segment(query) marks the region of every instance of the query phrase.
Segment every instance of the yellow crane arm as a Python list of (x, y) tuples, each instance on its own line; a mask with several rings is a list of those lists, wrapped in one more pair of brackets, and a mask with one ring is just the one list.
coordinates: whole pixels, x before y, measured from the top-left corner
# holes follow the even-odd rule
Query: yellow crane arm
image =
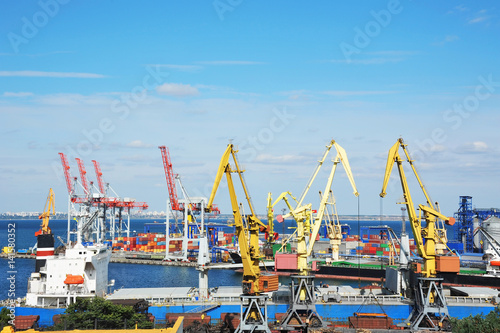
[(334, 143), (335, 147), (337, 151), (336, 161), (333, 163), (337, 164), (339, 158), (341, 162), (347, 175), (354, 192), (353, 192), (356, 197), (360, 195), (359, 194), (357, 190), (352, 172), (345, 150), (339, 145), (335, 142)]
[(314, 181), (331, 148), (334, 144), (335, 142), (336, 141), (332, 140), (331, 141), (326, 147), (326, 149), (322, 157), (318, 162), (318, 164), (311, 177), (302, 194), (298, 201), (297, 206), (298, 207), (301, 205)]
[(231, 154), (232, 149), (232, 145), (228, 145), (221, 159), (219, 166), (214, 183), (210, 197), (208, 202), (206, 208), (205, 208), (207, 212), (211, 212), (213, 204), (214, 199), (219, 186), (223, 175), (224, 174), (229, 163), (229, 157)]
[(258, 286), (257, 282), (260, 276), (259, 260), (261, 259), (259, 254), (258, 239), (258, 226), (250, 220), (248, 222), (248, 230), (250, 234), (250, 243), (247, 237), (247, 231), (243, 222), (243, 218), (240, 211), (231, 175), (231, 171), (228, 164), (225, 171), (227, 178), (228, 186), (236, 230), (243, 266), (243, 278), (245, 282), (252, 282), (253, 286), (252, 290), (249, 292), (259, 292)]
[(419, 205), (419, 209), (420, 209), (426, 213), (432, 215), (437, 218), (443, 220), (446, 224), (453, 225), (455, 221), (456, 220), (452, 217), (448, 217), (444, 215), (438, 211), (433, 208), (422, 205)]
[(54, 193), (51, 187), (50, 189), (47, 198), (43, 213), (39, 216), (39, 219), (42, 219), (41, 228), (42, 233), (46, 234), (51, 232), (50, 228), (49, 227), (49, 219), (51, 215), (55, 215), (55, 202)]
[(380, 194), (382, 198), (386, 196), (386, 191), (389, 180), (394, 163), (396, 162), (402, 187), (404, 199), (404, 204), (406, 204), (409, 217), (416, 245), (419, 253), (424, 258), (428, 257), (424, 248), (422, 236), (422, 230), (420, 220), (416, 213), (403, 167), (403, 161), (400, 156), (398, 150), (401, 143), (401, 138), (390, 148), (388, 155), (382, 190)]
[(268, 231), (271, 236), (274, 232), (274, 217), (272, 201), (272, 193), (270, 192), (269, 191), (268, 196), (267, 213), (268, 227)]
[[(229, 144), (224, 153), (221, 159), (210, 197), (206, 208), (210, 211), (223, 174), (226, 174), (229, 192), (236, 230), (236, 234), (238, 238), (243, 266), (243, 292), (246, 294), (258, 294), (261, 292), (259, 284), (261, 274), (260, 273), (259, 262), (261, 258), (259, 248), (259, 226), (266, 226), (255, 216), (247, 189), (242, 176), (242, 171), (239, 166), (236, 158), (235, 151), (232, 144)], [(247, 221), (246, 226), (239, 206), (231, 174), (233, 172), (238, 173), (249, 205), (253, 214), (245, 217)], [(228, 160), (232, 154), (235, 165), (235, 170), (232, 170)]]
[(383, 183), (382, 190), (380, 194), (380, 197), (384, 198), (385, 197), (387, 193), (386, 192), (387, 186), (390, 178), (394, 163), (396, 162), (396, 159), (400, 159), (399, 153), (398, 152), (399, 146), (399, 142), (398, 140), (390, 149), (388, 155)]
[(397, 140), (399, 141), (398, 142), (401, 146), (402, 147), (408, 162), (410, 165), (414, 174), (423, 193), (426, 199), (427, 203), (428, 206), (434, 209), (435, 209), (434, 203), (432, 201), (422, 181), (421, 180), (419, 175), (413, 163), (415, 161), (411, 159), (409, 152), (406, 148), (408, 146), (404, 143), (402, 138), (401, 138)]
[(338, 163), (341, 162), (347, 174), (354, 192), (355, 197), (359, 195), (356, 187), (352, 173), (348, 160), (347, 155), (344, 149), (334, 141), (332, 140), (333, 144), (334, 144), (337, 151), (337, 154), (324, 190), (316, 217), (313, 223), (312, 231), (309, 242), (307, 254), (308, 256), (312, 253), (315, 241), (319, 231), (321, 225), (328, 200), (330, 194), (333, 181)]

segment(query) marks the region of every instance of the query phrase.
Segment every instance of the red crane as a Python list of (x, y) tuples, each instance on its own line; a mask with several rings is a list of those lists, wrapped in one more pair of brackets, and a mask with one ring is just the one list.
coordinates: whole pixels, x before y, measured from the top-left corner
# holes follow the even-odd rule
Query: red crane
[[(164, 146), (157, 147), (161, 150), (163, 163), (165, 171), (166, 178), (169, 195), (172, 210), (177, 211), (184, 211), (184, 205), (180, 204), (179, 203), (177, 195), (175, 183), (175, 179), (171, 162), (168, 148)], [(212, 207), (212, 211), (214, 215), (220, 214), (220, 211), (215, 204)], [(198, 204), (193, 204), (190, 208), (194, 211), (199, 211), (201, 208)]]
[[(75, 194), (75, 190), (72, 183), (72, 178), (69, 171), (70, 169), (66, 156), (62, 153), (59, 153), (63, 167), (63, 169), (66, 181), (68, 192), (70, 196), (73, 203), (82, 203), (86, 202), (86, 198), (84, 197), (79, 197)], [(77, 179), (77, 177), (73, 177), (73, 181)]]
[[(125, 201), (110, 197), (104, 197), (100, 201), (104, 203), (109, 207), (118, 207), (133, 208), (148, 209), (148, 206), (146, 202)], [(98, 182), (99, 190), (104, 196), (106, 196), (106, 191), (99, 162), (92, 160), (96, 176)]]
[(98, 183), (99, 188), (100, 192), (104, 195), (106, 194), (106, 190), (104, 186), (104, 183), (102, 177), (102, 172), (99, 164), (96, 160), (92, 160), (92, 161), (94, 165), (95, 172)]
[(163, 163), (165, 171), (166, 178), (169, 195), (172, 210), (179, 211), (185, 210), (179, 204), (175, 185), (175, 181), (171, 162), (168, 149), (164, 146), (157, 147), (161, 150)]
[(63, 169), (66, 181), (68, 191), (69, 195), (73, 195), (74, 191), (72, 183), (70, 174), (69, 172), (70, 168), (66, 157), (64, 154), (65, 153), (59, 153), (63, 167)]
[(80, 173), (81, 179), (81, 181), (87, 195), (91, 194), (90, 193), (87, 180), (85, 167), (83, 161), (79, 158), (75, 158), (75, 159), (77, 162)]

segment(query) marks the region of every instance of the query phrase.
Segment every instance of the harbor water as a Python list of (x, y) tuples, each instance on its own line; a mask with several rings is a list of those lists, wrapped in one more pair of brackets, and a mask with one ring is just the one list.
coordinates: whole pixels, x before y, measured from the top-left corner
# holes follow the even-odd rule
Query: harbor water
[[(182, 267), (155, 265), (145, 265), (114, 263), (110, 263), (108, 277), (115, 280), (115, 288), (166, 287), (198, 286), (198, 272), (192, 267)], [(16, 258), (13, 269), (7, 259), (0, 260), (0, 268), (4, 277), (0, 282), (0, 299), (14, 298), (9, 296), (9, 286), (15, 279), (15, 298), (21, 298), (25, 296), (27, 291), (27, 281), (35, 266), (35, 261), (31, 259), (22, 259)], [(7, 245), (8, 225), (15, 224), (15, 240), (16, 250), (27, 249), (34, 246), (36, 242), (34, 234), (40, 228), (40, 220), (36, 219), (23, 220), (18, 219), (14, 220), (0, 220), (0, 247)], [(209, 287), (224, 286), (235, 286), (241, 284), (242, 274), (233, 270), (217, 269), (208, 272)], [(154, 223), (154, 220), (138, 219), (131, 219), (131, 233), (155, 232), (160, 233), (165, 231), (165, 225), (161, 223)], [(67, 220), (50, 220), (50, 227), (56, 238), (56, 247), (63, 244), (57, 237), (58, 235), (65, 241), (67, 229)], [(398, 234), (401, 229), (401, 221), (360, 221), (359, 227), (383, 224), (391, 226)], [(331, 285), (350, 285), (354, 287), (360, 287), (359, 281), (344, 281), (325, 279), (320, 280)], [(358, 226), (357, 221), (340, 221), (351, 225), (351, 234), (357, 234)], [(284, 229), (288, 233), (293, 225), (293, 221), (285, 221)], [(288, 284), (291, 280), (287, 277), (280, 277), (280, 284)], [(277, 223), (275, 228), (279, 233), (284, 225)], [(234, 232), (233, 227), (224, 227), (224, 232)], [(223, 220), (213, 221), (222, 224)], [(360, 286), (367, 285), (364, 281)], [(406, 230), (410, 230), (409, 225)]]

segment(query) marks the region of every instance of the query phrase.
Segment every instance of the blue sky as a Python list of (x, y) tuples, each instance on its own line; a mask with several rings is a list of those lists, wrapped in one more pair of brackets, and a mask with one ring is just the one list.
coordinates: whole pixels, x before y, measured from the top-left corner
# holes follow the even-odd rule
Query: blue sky
[[(240, 159), (256, 210), (264, 213), (268, 191), (275, 197), (285, 190), (300, 195), (327, 143), (333, 138), (347, 151), (360, 196), (359, 207), (360, 214), (385, 214), (400, 214), (401, 189), (394, 169), (387, 197), (381, 204), (379, 197), (388, 150), (400, 136), (404, 138), (430, 194), (448, 216), (457, 210), (459, 195), (471, 195), (475, 207), (498, 207), (500, 185), (499, 114), (500, 88), (500, 11), (496, 2), (366, 1), (297, 1), (148, 1), (95, 1), (43, 0), (29, 2), (3, 1), (0, 13), (0, 172), (1, 192), (0, 211), (41, 211), (49, 188), (55, 189), (57, 211), (66, 211), (67, 192), (58, 152), (64, 152), (70, 158), (71, 174), (79, 175), (74, 157), (83, 158), (90, 180), (95, 180), (91, 159), (99, 160), (105, 180), (121, 195), (148, 202), (151, 210), (164, 210), (167, 193), (159, 145), (168, 145), (175, 171), (181, 175), (189, 194), (208, 196), (221, 155), (230, 139), (240, 150)], [(333, 185), (340, 214), (356, 214), (359, 206), (341, 167)], [(318, 206), (317, 190), (323, 189), (330, 164), (326, 164), (307, 200)], [(231, 213), (226, 189), (220, 190), (216, 199), (224, 213)], [(416, 204), (423, 202), (415, 183), (410, 183)]]

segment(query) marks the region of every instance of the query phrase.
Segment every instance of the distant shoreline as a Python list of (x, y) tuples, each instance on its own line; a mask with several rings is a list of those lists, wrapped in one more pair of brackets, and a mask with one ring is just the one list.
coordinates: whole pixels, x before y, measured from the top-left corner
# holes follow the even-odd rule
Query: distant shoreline
[[(339, 215), (339, 220), (354, 221), (358, 220), (363, 221), (380, 220), (385, 221), (398, 221), (402, 219), (400, 215), (359, 215), (361, 216), (353, 215)], [(0, 216), (0, 220), (39, 220), (38, 216)], [(147, 217), (135, 216), (131, 216), (131, 219), (138, 220), (158, 220), (158, 222), (165, 220), (165, 216)], [(62, 220), (67, 219), (67, 215), (57, 215), (51, 218), (54, 220)], [(218, 215), (217, 219), (231, 219), (232, 215), (227, 214), (223, 214), (219, 216)], [(258, 214), (258, 217), (262, 220), (267, 220), (267, 215), (263, 214)]]

